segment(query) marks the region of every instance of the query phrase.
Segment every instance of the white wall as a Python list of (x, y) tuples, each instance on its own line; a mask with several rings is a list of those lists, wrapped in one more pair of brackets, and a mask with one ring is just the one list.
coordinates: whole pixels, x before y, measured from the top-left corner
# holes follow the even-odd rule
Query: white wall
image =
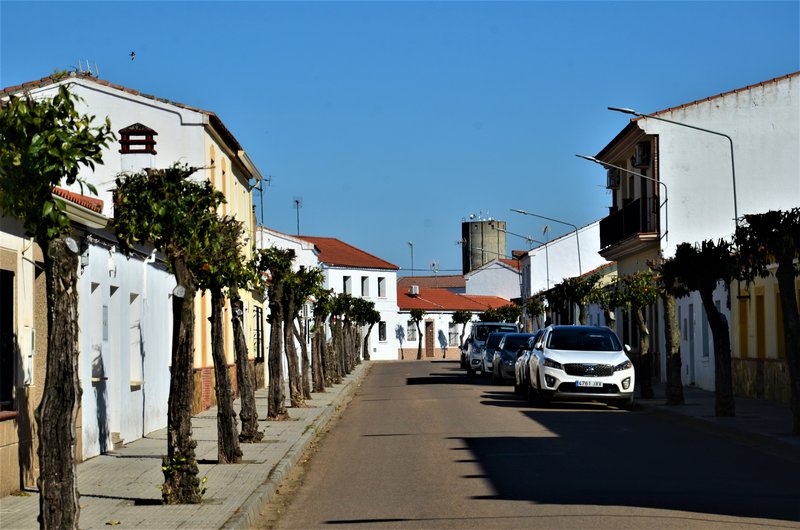
[(497, 260), (494, 260), (465, 275), (466, 294), (497, 296), (510, 300), (520, 297), (520, 272)]
[[(576, 243), (575, 231), (571, 232), (551, 241), (546, 245), (542, 245), (531, 250), (521, 260), (523, 271), (522, 291), (524, 300), (533, 294), (552, 288), (566, 278), (578, 276), (586, 273), (608, 263), (599, 253), (600, 247), (600, 241), (599, 220), (578, 230), (579, 239)], [(578, 262), (578, 241), (580, 245), (580, 269)]]
[[(799, 75), (775, 83), (769, 82), (747, 90), (726, 95), (661, 114), (664, 118), (697, 126), (729, 135), (733, 140), (735, 163), (738, 215), (791, 208), (800, 205), (800, 96), (798, 92)], [(677, 245), (683, 242), (693, 243), (724, 237), (730, 240), (735, 228), (730, 144), (725, 137), (651, 119), (643, 119), (638, 122), (647, 134), (658, 134), (660, 179), (668, 186), (669, 236), (663, 250), (665, 257), (673, 256)]]
[(87, 458), (111, 449), (111, 432), (118, 432), (125, 444), (166, 426), (172, 332), (171, 292), (175, 285), (174, 277), (168, 273), (162, 264), (146, 263), (142, 257), (128, 257), (109, 249), (109, 245), (99, 244), (88, 247), (88, 265), (79, 274), (80, 377), (83, 386), (82, 405), (83, 458)]

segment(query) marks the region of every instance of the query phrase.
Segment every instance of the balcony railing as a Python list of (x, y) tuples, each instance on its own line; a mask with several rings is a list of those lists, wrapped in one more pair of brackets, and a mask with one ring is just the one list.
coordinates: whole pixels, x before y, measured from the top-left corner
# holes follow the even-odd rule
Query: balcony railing
[(647, 204), (640, 199), (635, 199), (621, 209), (614, 212), (600, 221), (600, 238), (601, 248), (606, 248), (639, 233), (650, 233), (657, 232), (656, 216), (651, 214)]

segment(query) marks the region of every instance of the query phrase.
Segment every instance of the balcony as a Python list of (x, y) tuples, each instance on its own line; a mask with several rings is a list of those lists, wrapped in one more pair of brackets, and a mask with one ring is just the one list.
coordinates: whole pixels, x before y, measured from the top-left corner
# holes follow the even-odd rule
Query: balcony
[(600, 221), (600, 238), (601, 254), (608, 259), (617, 259), (619, 252), (609, 248), (619, 245), (622, 241), (634, 243), (631, 248), (620, 249), (626, 254), (631, 251), (635, 251), (642, 247), (648, 246), (653, 241), (658, 241), (658, 224), (657, 217), (653, 212), (650, 201), (645, 202), (640, 199), (635, 199), (621, 209), (614, 212)]

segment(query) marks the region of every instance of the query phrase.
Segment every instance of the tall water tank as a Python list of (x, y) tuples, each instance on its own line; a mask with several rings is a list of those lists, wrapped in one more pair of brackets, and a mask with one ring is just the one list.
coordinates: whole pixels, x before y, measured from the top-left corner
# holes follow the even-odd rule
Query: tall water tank
[(506, 222), (494, 220), (472, 220), (462, 222), (462, 270), (464, 275), (493, 260), (506, 257)]

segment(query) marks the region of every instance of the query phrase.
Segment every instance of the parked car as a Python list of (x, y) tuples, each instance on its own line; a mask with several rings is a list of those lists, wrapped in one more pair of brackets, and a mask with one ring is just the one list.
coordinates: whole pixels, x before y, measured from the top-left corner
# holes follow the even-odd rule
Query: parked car
[(520, 332), (517, 324), (494, 322), (476, 322), (472, 324), (469, 337), (465, 342), (467, 345), (466, 360), (467, 364), (466, 368), (468, 375), (474, 375), (476, 371), (482, 370), (483, 364), (483, 356), (485, 348), (485, 344), (489, 334), (496, 331), (503, 332)]
[(492, 379), (493, 383), (498, 384), (515, 381), (515, 363), (519, 354), (527, 348), (529, 341), (536, 335), (531, 333), (504, 333), (497, 348), (493, 351), (492, 370)]
[(529, 362), (531, 355), (536, 344), (545, 330), (540, 329), (530, 338), (524, 348), (518, 352), (514, 367), (515, 375), (515, 382), (514, 389), (515, 393), (522, 395), (526, 394), (529, 384), (528, 385)]
[(546, 328), (533, 350), (529, 363), (529, 395), (539, 404), (548, 404), (551, 400), (584, 401), (598, 401), (628, 409), (633, 405), (635, 377), (633, 366), (626, 353), (630, 351), (630, 347), (622, 344), (616, 334), (609, 328), (593, 326), (569, 326), (557, 325)]
[(488, 375), (492, 373), (493, 367), (493, 361), (494, 355), (498, 348), (503, 338), (506, 334), (506, 332), (492, 332), (487, 337), (483, 354), (482, 359), (483, 362), (481, 367), (483, 375)]

